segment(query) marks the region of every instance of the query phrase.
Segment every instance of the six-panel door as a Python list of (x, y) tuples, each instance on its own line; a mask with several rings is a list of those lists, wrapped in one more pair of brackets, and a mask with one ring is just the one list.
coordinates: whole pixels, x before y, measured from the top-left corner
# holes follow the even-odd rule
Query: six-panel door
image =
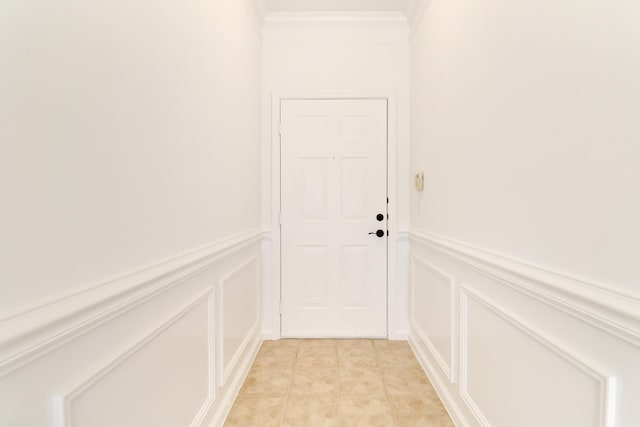
[[(363, 100), (282, 100), (281, 105), (281, 188), (282, 335), (289, 337), (385, 337), (387, 332), (387, 101), (381, 99)], [(374, 233), (383, 229), (384, 234), (381, 238)]]

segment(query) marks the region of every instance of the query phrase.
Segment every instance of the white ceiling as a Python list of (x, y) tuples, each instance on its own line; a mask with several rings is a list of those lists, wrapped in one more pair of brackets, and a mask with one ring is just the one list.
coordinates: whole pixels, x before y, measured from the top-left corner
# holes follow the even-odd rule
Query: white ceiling
[(305, 12), (309, 11), (338, 12), (386, 12), (390, 11), (401, 12), (405, 11), (410, 0), (266, 0), (267, 12)]

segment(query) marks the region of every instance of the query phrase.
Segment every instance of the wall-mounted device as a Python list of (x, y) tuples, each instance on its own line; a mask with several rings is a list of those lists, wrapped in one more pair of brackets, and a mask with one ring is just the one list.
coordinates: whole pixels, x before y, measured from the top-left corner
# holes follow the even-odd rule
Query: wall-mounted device
[(417, 191), (423, 191), (424, 187), (424, 173), (420, 172), (415, 175), (415, 187)]

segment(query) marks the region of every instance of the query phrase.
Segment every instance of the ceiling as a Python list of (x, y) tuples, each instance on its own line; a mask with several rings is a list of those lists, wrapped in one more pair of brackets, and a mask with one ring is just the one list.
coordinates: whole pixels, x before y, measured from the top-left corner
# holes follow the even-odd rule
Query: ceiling
[(313, 12), (317, 11), (328, 12), (403, 12), (407, 9), (407, 5), (412, 0), (266, 0), (267, 12)]

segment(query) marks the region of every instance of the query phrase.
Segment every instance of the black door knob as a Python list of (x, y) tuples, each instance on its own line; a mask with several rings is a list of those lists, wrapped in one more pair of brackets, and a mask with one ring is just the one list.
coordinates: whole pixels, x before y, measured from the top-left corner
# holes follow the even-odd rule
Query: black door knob
[(385, 233), (384, 232), (382, 229), (376, 230), (378, 231), (367, 233), (371, 235), (375, 234), (378, 237), (383, 237)]
[(377, 221), (381, 221), (380, 222), (384, 220), (384, 215), (380, 213), (376, 216)]

